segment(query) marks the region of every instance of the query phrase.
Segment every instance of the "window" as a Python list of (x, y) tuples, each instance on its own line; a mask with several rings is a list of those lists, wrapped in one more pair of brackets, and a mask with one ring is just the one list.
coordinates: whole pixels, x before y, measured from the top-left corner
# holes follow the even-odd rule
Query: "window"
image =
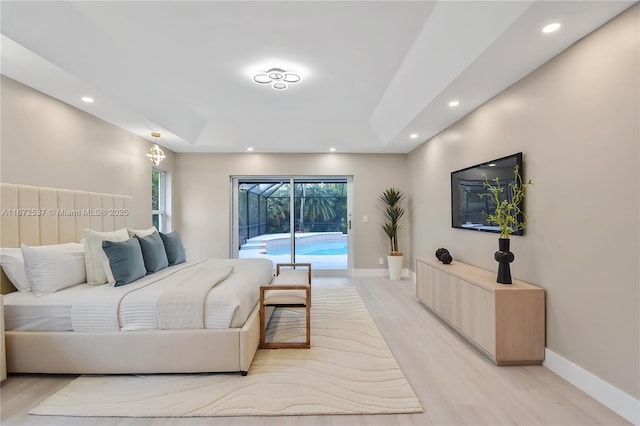
[(159, 231), (166, 232), (166, 212), (165, 208), (166, 184), (166, 179), (165, 172), (157, 169), (152, 169), (152, 223)]

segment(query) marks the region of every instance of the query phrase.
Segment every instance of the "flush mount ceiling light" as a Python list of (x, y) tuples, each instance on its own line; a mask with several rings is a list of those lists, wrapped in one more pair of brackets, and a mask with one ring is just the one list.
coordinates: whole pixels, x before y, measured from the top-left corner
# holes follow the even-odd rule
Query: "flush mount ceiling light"
[[(155, 143), (146, 155), (152, 163), (156, 166), (158, 166), (166, 156), (160, 147)], [(157, 132), (151, 132), (151, 136), (155, 138), (159, 138), (161, 134)]]
[(300, 82), (301, 78), (298, 74), (279, 68), (272, 68), (267, 71), (254, 75), (253, 79), (256, 83), (265, 85), (270, 84), (272, 88), (279, 90), (283, 90), (287, 89), (289, 84)]

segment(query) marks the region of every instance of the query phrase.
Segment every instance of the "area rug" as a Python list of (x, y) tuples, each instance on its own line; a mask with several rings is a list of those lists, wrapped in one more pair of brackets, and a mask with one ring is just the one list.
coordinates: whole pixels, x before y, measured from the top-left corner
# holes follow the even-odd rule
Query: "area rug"
[[(31, 410), (29, 414), (92, 417), (176, 417), (361, 414), (417, 413), (424, 410), (354, 287), (342, 288), (313, 290), (312, 299), (312, 349), (297, 349), (259, 350), (246, 377), (237, 374), (182, 374), (106, 376), (82, 376), (76, 379)], [(304, 331), (304, 314), (290, 309), (277, 309), (269, 324), (268, 335), (275, 339), (303, 336)]]

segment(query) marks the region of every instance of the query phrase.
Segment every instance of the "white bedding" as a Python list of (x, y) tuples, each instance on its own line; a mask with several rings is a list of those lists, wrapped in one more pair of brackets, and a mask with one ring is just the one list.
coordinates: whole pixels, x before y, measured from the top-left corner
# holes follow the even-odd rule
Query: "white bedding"
[[(189, 262), (168, 268), (121, 287), (79, 285), (44, 296), (15, 292), (4, 296), (6, 330), (70, 331), (143, 330), (159, 328), (156, 309), (164, 289), (187, 284), (189, 276), (198, 268), (206, 268), (213, 275), (217, 271), (224, 275), (224, 270), (234, 269), (223, 280), (213, 286), (207, 294), (203, 312), (205, 328), (234, 328), (242, 326), (256, 305), (259, 295), (259, 286), (270, 282), (273, 274), (271, 261), (264, 259), (235, 259), (231, 260), (209, 260), (202, 262)], [(193, 322), (193, 311), (182, 318), (177, 314), (182, 309), (193, 310), (184, 306), (175, 309), (173, 320), (178, 324)]]
[[(5, 330), (28, 331), (72, 331), (71, 318), (71, 303), (63, 298), (48, 297), (44, 300), (36, 297), (30, 292), (14, 292), (3, 296), (4, 304)], [(76, 286), (68, 289), (69, 293), (74, 293), (75, 289), (81, 286)], [(48, 295), (51, 296), (57, 295), (59, 292)]]

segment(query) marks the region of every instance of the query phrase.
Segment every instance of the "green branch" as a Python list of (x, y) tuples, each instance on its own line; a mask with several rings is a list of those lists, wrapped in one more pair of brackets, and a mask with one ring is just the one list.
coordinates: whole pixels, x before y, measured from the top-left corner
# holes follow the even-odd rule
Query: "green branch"
[[(518, 164), (514, 168), (514, 182), (509, 182), (506, 188), (500, 184), (498, 176), (489, 182), (486, 172), (482, 175), (485, 180), (483, 187), (487, 189), (487, 193), (477, 194), (482, 198), (487, 197), (493, 201), (496, 207), (493, 214), (482, 213), (487, 215), (488, 222), (498, 225), (500, 229), (500, 238), (509, 238), (510, 234), (526, 228), (526, 221), (527, 217), (521, 209), (523, 201), (526, 195), (526, 187), (533, 184), (532, 180), (524, 183), (520, 174)], [(505, 188), (512, 194), (511, 201), (508, 196), (504, 197)]]

